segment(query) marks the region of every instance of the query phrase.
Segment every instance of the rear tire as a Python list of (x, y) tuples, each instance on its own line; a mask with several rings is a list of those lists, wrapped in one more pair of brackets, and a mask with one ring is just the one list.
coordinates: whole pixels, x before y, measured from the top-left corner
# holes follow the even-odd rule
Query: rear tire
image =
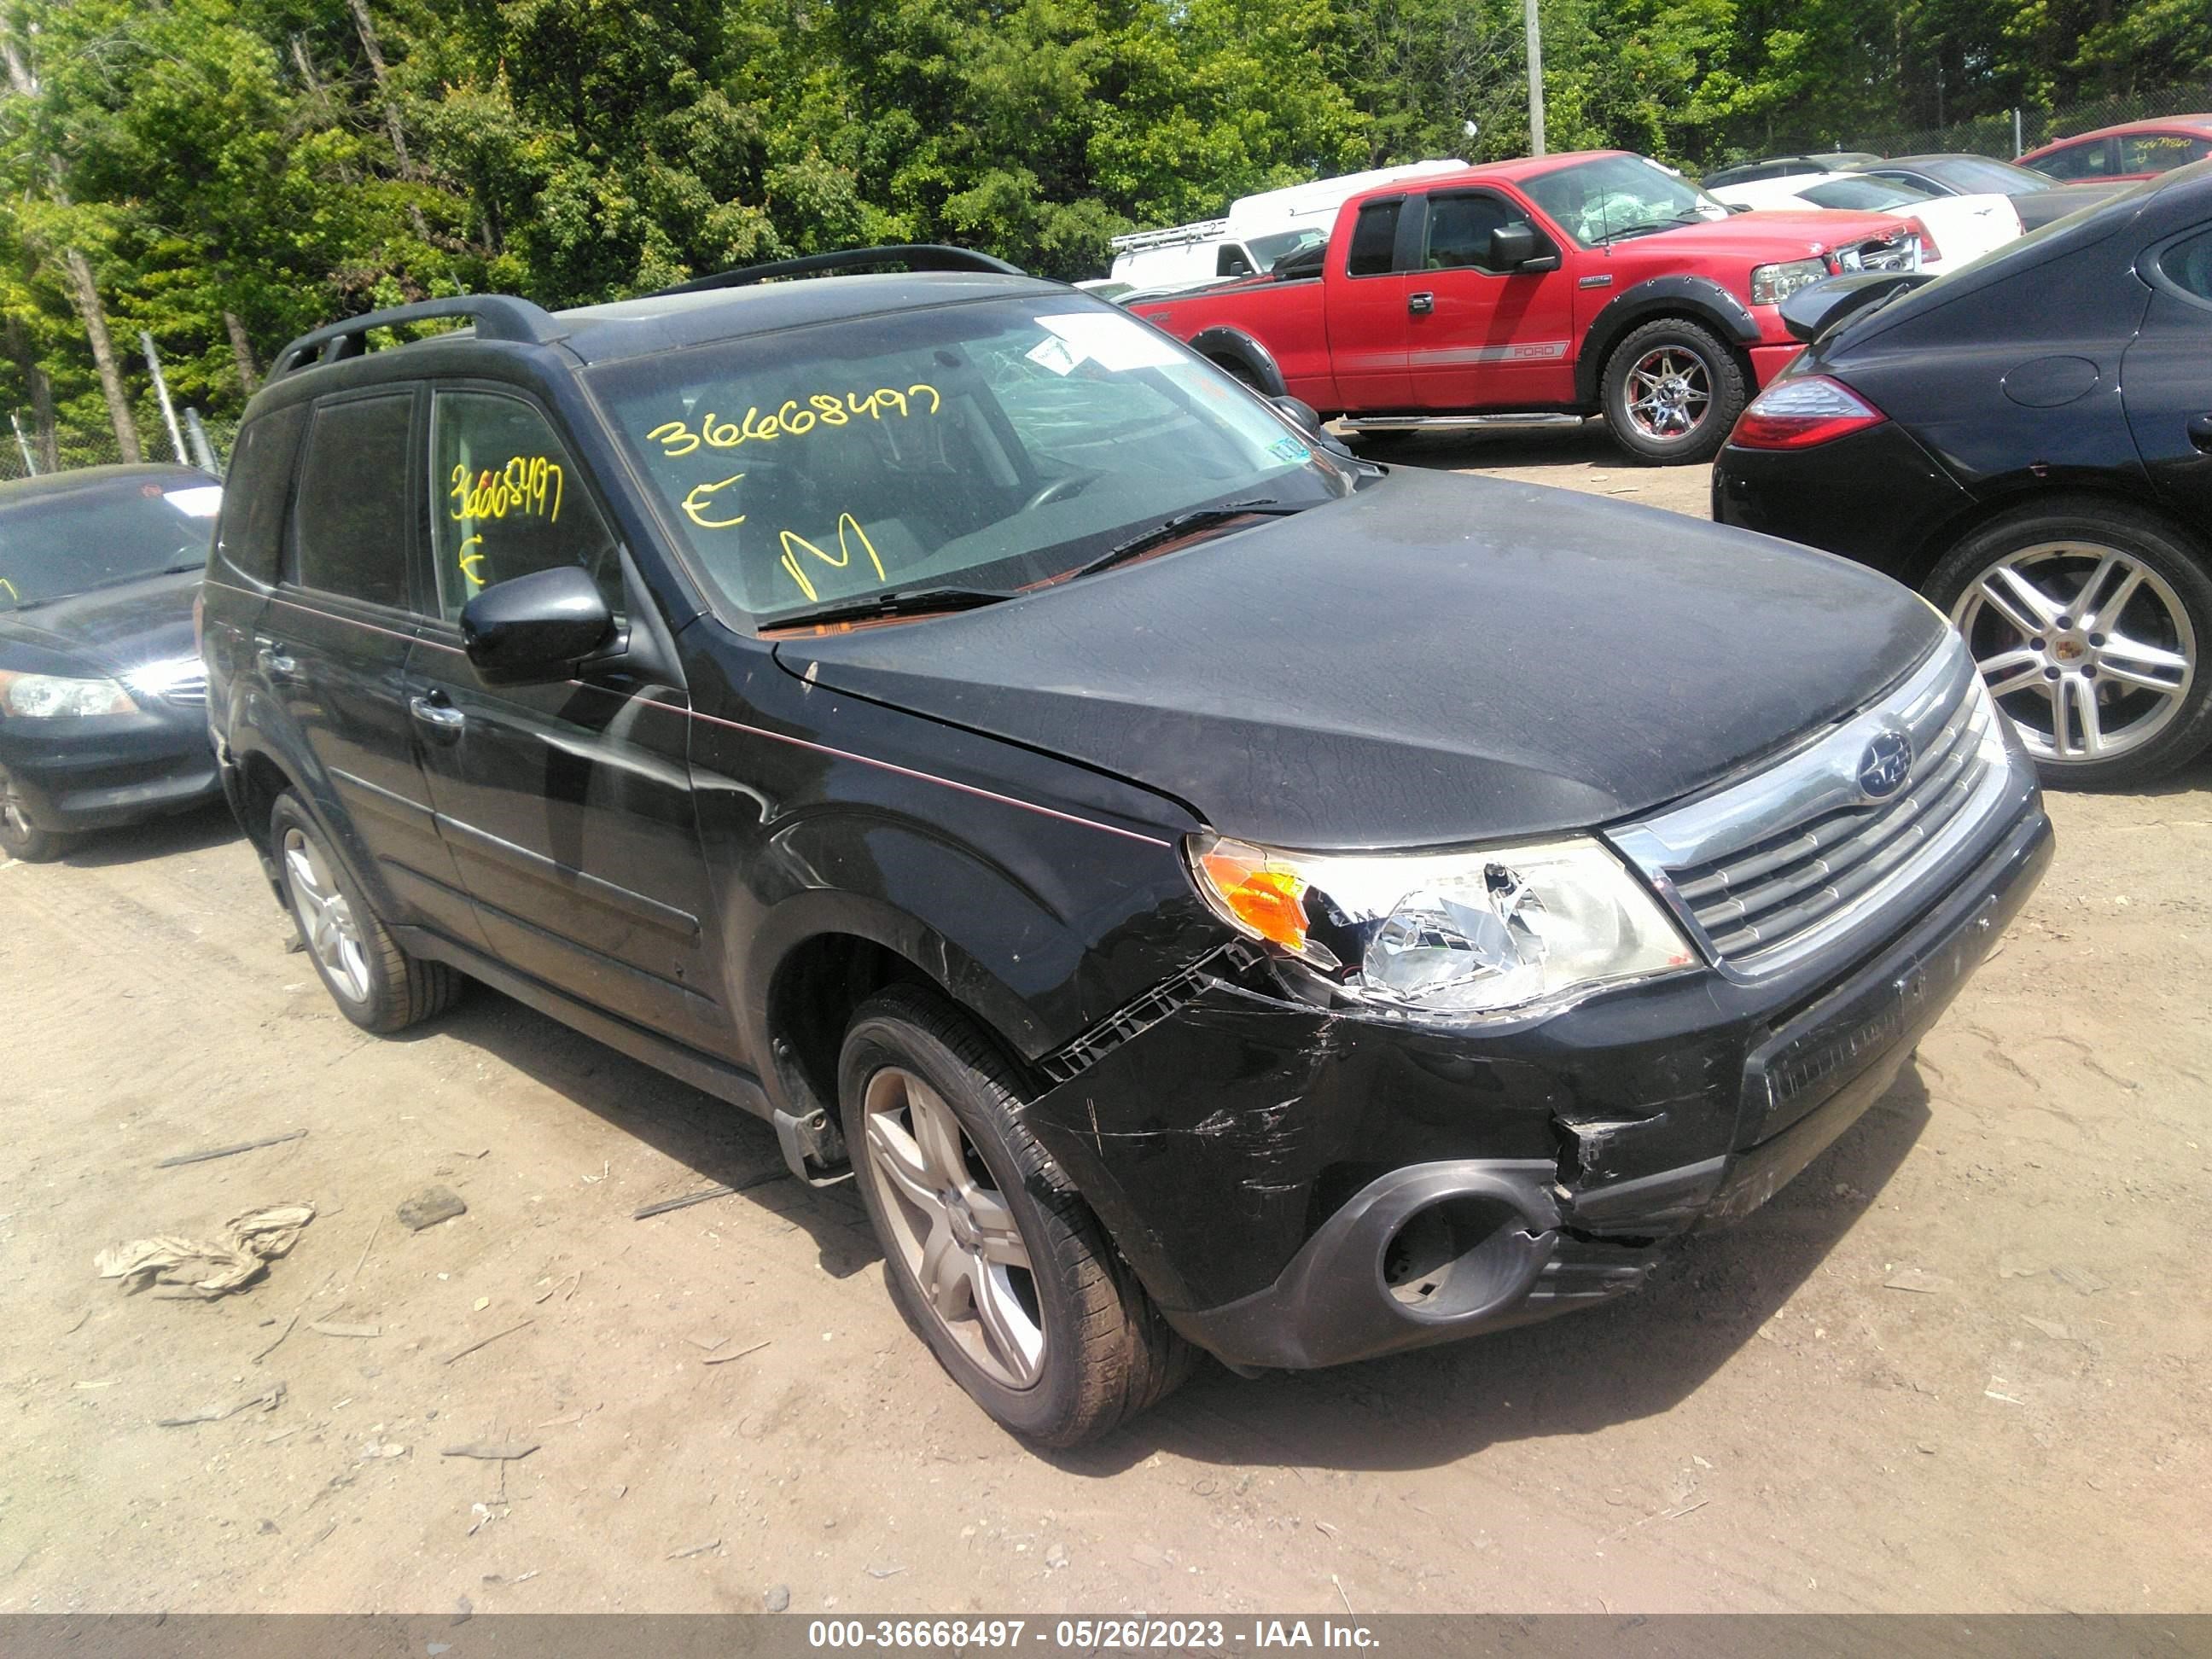
[(399, 946), (362, 894), (295, 794), (287, 792), (276, 799), (270, 814), (270, 841), (283, 893), (309, 958), (342, 1013), (362, 1029), (381, 1035), (397, 1032), (443, 1012), (455, 1003), (467, 981), (447, 964), (416, 958)]
[(1731, 351), (1705, 327), (1680, 318), (1662, 318), (1632, 329), (1607, 357), (1602, 378), (1604, 414), (1612, 435), (1633, 455), (1664, 465), (1710, 461), (1723, 446), (1747, 401), (1745, 372)]
[(2124, 788), (2148, 783), (2194, 757), (2212, 740), (2212, 681), (2202, 656), (2212, 639), (2212, 557), (2157, 516), (2105, 498), (2044, 501), (2004, 515), (1973, 532), (1942, 559), (1923, 585), (1923, 592), (1960, 629), (1998, 703), (2033, 754), (2046, 786), (2068, 788)]
[(0, 850), (24, 863), (48, 862), (60, 856), (70, 843), (70, 838), (63, 834), (38, 828), (30, 823), (20, 793), (7, 772), (0, 769)]
[(1045, 1446), (1067, 1448), (1097, 1438), (1166, 1395), (1194, 1370), (1198, 1354), (1168, 1326), (1083, 1200), (1021, 1122), (1012, 1071), (972, 1023), (933, 990), (899, 985), (865, 1002), (849, 1024), (840, 1062), (839, 1089), (845, 1131), (863, 1200), (885, 1255), (885, 1280), (902, 1314), (956, 1381), (994, 1418), (1019, 1436)]

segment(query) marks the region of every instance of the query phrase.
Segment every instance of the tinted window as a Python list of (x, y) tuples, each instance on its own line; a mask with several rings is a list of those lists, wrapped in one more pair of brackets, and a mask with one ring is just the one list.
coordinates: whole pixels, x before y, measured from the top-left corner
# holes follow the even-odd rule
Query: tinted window
[(2180, 134), (2139, 134), (2120, 139), (2120, 173), (2162, 173), (2201, 159), (2212, 151), (2212, 142)]
[(1392, 267), (1393, 251), (1402, 201), (1395, 200), (1368, 205), (1361, 210), (1353, 233), (1347, 257), (1347, 275), (1357, 277), (1389, 274)]
[(489, 393), (440, 392), (434, 401), (432, 477), (437, 505), (433, 515), (433, 551), (441, 611), (447, 621), (457, 619), (468, 599), (491, 585), (562, 565), (578, 565), (592, 573), (612, 611), (623, 610), (622, 578), (614, 540), (580, 480), (570, 454), (540, 411), (517, 398)]
[(1805, 200), (1822, 208), (1872, 211), (1885, 211), (1908, 204), (1928, 200), (1930, 193), (1915, 187), (1887, 179), (1838, 179), (1806, 185), (1796, 192)]
[(307, 426), (307, 406), (301, 404), (278, 410), (250, 422), (239, 434), (230, 459), (226, 500), (217, 533), (217, 547), (222, 556), (234, 569), (258, 581), (273, 584), (278, 578), (282, 549), (282, 526), (290, 495), (300, 439)]
[(395, 608), (408, 605), (406, 556), (407, 480), (413, 398), (410, 392), (326, 405), (316, 411), (295, 519), (293, 572), (300, 585)]
[(184, 471), (104, 481), (86, 487), (39, 490), (0, 509), (0, 611), (204, 565), (221, 490), (212, 479)]
[(1431, 198), (1425, 265), (1430, 270), (1489, 266), (1492, 233), (1509, 224), (1527, 222), (1526, 216), (1496, 197), (1486, 195), (1453, 195)]
[(2170, 246), (2160, 256), (2160, 268), (2165, 277), (2186, 292), (2207, 301), (2212, 301), (2212, 229), (2207, 229)]
[(2087, 143), (2063, 148), (2043, 156), (2037, 163), (2038, 169), (2056, 179), (2069, 180), (2108, 176), (2112, 171), (2108, 144), (2102, 139)]

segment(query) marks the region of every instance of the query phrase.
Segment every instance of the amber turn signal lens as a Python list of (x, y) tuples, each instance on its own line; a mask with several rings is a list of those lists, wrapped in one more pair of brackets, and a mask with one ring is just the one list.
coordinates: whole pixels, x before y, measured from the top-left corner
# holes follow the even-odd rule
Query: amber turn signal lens
[(1303, 901), (1306, 884), (1291, 870), (1269, 865), (1257, 849), (1235, 848), (1231, 843), (1220, 843), (1198, 859), (1201, 871), (1231, 914), (1255, 935), (1296, 952), (1304, 950), (1306, 943), (1305, 916)]

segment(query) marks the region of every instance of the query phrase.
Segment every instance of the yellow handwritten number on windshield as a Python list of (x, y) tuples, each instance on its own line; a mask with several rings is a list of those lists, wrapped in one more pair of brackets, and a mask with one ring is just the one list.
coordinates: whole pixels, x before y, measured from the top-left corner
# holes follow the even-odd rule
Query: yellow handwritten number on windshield
[(848, 537), (856, 539), (860, 549), (866, 552), (879, 581), (888, 580), (878, 554), (859, 522), (850, 513), (843, 513), (837, 520), (838, 546), (836, 556), (787, 530), (779, 532), (782, 548), (781, 564), (811, 602), (820, 597), (799, 562), (801, 551), (829, 565), (842, 569), (850, 567), (852, 553)]
[(817, 393), (787, 400), (763, 418), (758, 405), (750, 406), (741, 420), (721, 419), (712, 409), (702, 412), (697, 431), (684, 420), (666, 421), (647, 431), (646, 441), (661, 444), (665, 458), (675, 459), (692, 454), (703, 445), (710, 448), (732, 448), (750, 441), (771, 441), (784, 435), (802, 436), (817, 427), (844, 428), (860, 416), (881, 420), (886, 410), (908, 417), (924, 394), (929, 400), (928, 414), (936, 415), (941, 408), (941, 397), (935, 386), (916, 382), (902, 392), (885, 386), (865, 395)]

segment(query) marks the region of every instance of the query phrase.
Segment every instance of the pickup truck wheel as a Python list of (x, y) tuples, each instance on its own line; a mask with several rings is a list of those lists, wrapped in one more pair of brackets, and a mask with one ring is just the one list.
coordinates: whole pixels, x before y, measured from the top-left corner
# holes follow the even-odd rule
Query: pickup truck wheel
[(1747, 400), (1744, 373), (1731, 353), (1705, 327), (1680, 319), (1659, 319), (1632, 330), (1613, 350), (1604, 369), (1603, 392), (1607, 422), (1618, 442), (1635, 455), (1668, 465), (1711, 460), (1725, 441)]
[(379, 1035), (396, 1032), (442, 1012), (455, 1001), (466, 981), (450, 965), (416, 958), (398, 945), (345, 872), (299, 799), (289, 792), (279, 796), (271, 810), (270, 845), (274, 849), (282, 887), (309, 957), (341, 1012), (357, 1026)]
[(2203, 556), (2159, 519), (2117, 502), (2087, 499), (2037, 505), (2005, 515), (1970, 535), (1940, 562), (1923, 585), (1925, 596), (1950, 617), (1972, 650), (1997, 708), (2012, 720), (2048, 787), (2104, 788), (2140, 786), (2192, 758), (2212, 739), (2212, 683), (2200, 655), (2212, 635), (2212, 580)]
[(1190, 1373), (1197, 1354), (1169, 1328), (1088, 1208), (1021, 1123), (1012, 1072), (975, 1025), (931, 990), (900, 985), (866, 1001), (851, 1019), (841, 1055), (838, 1093), (863, 1202), (886, 1258), (885, 1279), (898, 1310), (956, 1381), (994, 1419), (1024, 1437), (1050, 1447), (1070, 1447), (1095, 1438), (1165, 1395)]

